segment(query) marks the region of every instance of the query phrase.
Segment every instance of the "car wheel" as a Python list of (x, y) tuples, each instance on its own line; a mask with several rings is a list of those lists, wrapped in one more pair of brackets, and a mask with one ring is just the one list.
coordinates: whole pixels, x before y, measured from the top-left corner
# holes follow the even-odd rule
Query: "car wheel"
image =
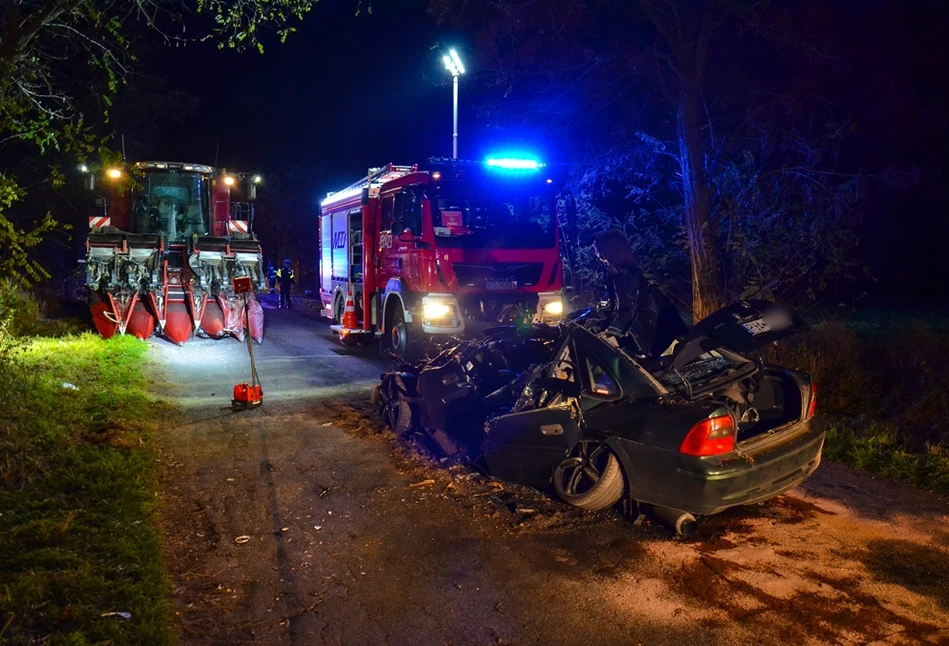
[(566, 458), (555, 469), (553, 480), (558, 495), (566, 502), (581, 509), (593, 511), (609, 508), (618, 502), (622, 496), (625, 488), (624, 477), (618, 461), (609, 448), (601, 443), (590, 440), (581, 440)]
[(413, 426), (411, 405), (405, 399), (394, 378), (387, 378), (381, 386), (378, 396), (378, 402), (380, 415), (384, 423), (398, 436), (405, 435)]

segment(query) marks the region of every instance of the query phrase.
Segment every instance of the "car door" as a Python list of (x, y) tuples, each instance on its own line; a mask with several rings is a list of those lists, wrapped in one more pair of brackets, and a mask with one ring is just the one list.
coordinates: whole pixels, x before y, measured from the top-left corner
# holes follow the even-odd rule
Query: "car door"
[(576, 373), (577, 359), (573, 342), (568, 336), (555, 351), (549, 368), (530, 382), (523, 390), (513, 412), (489, 421), (486, 426), (482, 453), (489, 472), (492, 476), (543, 488), (549, 482), (554, 468), (578, 442), (582, 434), (579, 422), (579, 415), (573, 402), (579, 394), (579, 384)]
[(486, 437), (483, 447), (483, 458), (491, 476), (536, 487), (543, 487), (549, 484), (554, 468), (579, 441), (581, 434), (574, 407), (568, 404), (553, 407), (534, 409), (505, 415), (489, 422), (486, 428)]

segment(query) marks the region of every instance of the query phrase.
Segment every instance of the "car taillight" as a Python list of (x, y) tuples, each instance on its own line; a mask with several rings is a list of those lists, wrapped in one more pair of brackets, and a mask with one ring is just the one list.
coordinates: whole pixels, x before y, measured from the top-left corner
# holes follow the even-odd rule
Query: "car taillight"
[(805, 420), (809, 420), (814, 417), (816, 409), (817, 395), (818, 390), (817, 383), (812, 381), (810, 387), (810, 397), (806, 416)]
[(733, 451), (735, 445), (734, 426), (730, 414), (706, 419), (698, 423), (692, 428), (680, 447), (680, 452), (685, 454), (699, 456), (710, 456), (723, 454)]

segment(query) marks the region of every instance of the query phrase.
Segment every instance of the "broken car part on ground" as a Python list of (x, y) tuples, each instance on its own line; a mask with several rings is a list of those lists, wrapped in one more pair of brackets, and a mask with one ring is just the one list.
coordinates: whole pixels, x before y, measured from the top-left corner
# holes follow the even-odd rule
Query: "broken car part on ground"
[(626, 353), (614, 338), (600, 333), (604, 322), (594, 310), (582, 310), (558, 326), (536, 325), (526, 330), (511, 327), (492, 328), (478, 340), (460, 341), (418, 365), (402, 364), (399, 370), (383, 375), (377, 397), (384, 421), (398, 436), (417, 431), (435, 442), (448, 457), (473, 462), (491, 476), (541, 488), (551, 485), (564, 501), (587, 510), (610, 508), (624, 497), (651, 506), (679, 532), (690, 526), (689, 514), (713, 514), (733, 506), (766, 501), (803, 482), (819, 465), (825, 432), (813, 422), (817, 388), (809, 374), (764, 363), (758, 351), (771, 343), (807, 328), (794, 314), (767, 301), (746, 301), (722, 309), (696, 324), (668, 355), (654, 361)]

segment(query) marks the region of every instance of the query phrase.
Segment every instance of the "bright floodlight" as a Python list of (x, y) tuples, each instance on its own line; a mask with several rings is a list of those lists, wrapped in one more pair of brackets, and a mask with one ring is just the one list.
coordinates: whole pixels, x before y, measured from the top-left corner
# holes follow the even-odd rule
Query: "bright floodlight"
[(89, 169), (87, 165), (85, 164), (79, 164), (79, 169), (81, 173), (88, 173)]
[(225, 176), (223, 179), (224, 184), (228, 186), (232, 186), (235, 182), (234, 178), (231, 176)]
[(122, 174), (121, 170), (116, 168), (112, 168), (107, 171), (107, 176), (113, 179), (117, 179), (121, 178)]
[(443, 62), (447, 70), (455, 77), (465, 73), (465, 69), (456, 51), (453, 48), (448, 54), (443, 56)]
[(508, 170), (537, 170), (545, 165), (533, 159), (503, 158), (487, 158), (486, 165), (493, 167)]
[(259, 175), (255, 175), (253, 179), (253, 182), (256, 184), (260, 184), (262, 180), (262, 177)]
[(450, 49), (449, 54), (457, 69), (459, 74), (464, 74), (465, 70), (464, 66), (460, 58), (455, 49)]

